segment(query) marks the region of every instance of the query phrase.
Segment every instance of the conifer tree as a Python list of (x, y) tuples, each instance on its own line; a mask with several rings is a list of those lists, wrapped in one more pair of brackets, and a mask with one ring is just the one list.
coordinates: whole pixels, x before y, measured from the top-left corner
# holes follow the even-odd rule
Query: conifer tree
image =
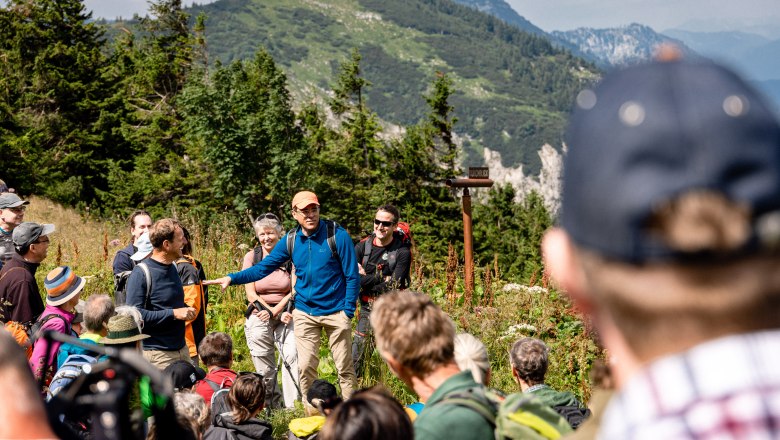
[(0, 148), (4, 153), (3, 167), (14, 172), (10, 183), (23, 192), (36, 192), (70, 205), (88, 205), (96, 200), (98, 192), (107, 188), (105, 176), (111, 156), (116, 153), (114, 146), (106, 143), (112, 128), (104, 118), (107, 107), (106, 98), (113, 86), (106, 72), (108, 65), (103, 51), (105, 44), (102, 27), (91, 21), (91, 14), (85, 12), (83, 4), (77, 0), (8, 0), (0, 9), (0, 133)]
[(295, 124), (295, 116), (291, 108), (289, 92), (286, 87), (286, 77), (265, 50), (260, 50), (252, 62), (237, 61), (226, 67), (219, 67), (210, 77), (190, 82), (179, 100), (185, 119), (185, 127), (190, 141), (199, 145), (208, 161), (208, 166), (214, 176), (213, 188), (217, 206), (227, 206), (242, 212), (248, 209), (257, 214), (267, 211), (280, 213), (288, 204), (294, 190), (305, 176), (307, 164), (305, 160), (302, 132)]

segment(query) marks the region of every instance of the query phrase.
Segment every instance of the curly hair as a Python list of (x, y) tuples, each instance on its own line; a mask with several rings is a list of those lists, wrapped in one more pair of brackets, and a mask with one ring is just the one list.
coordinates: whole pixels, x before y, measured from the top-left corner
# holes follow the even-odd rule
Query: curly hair
[(514, 343), (510, 353), (510, 359), (512, 367), (516, 370), (520, 378), (532, 386), (533, 385), (544, 383), (544, 379), (548, 368), (548, 358), (549, 348), (540, 340), (535, 338), (525, 337)]

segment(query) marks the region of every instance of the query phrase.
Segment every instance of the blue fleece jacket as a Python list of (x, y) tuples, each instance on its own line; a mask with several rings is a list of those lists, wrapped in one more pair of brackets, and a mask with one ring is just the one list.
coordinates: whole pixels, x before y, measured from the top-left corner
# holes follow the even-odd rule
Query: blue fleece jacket
[(269, 255), (253, 266), (239, 272), (229, 274), (232, 285), (246, 284), (264, 278), (290, 259), (295, 266), (296, 282), (295, 308), (303, 312), (315, 316), (323, 316), (343, 311), (350, 319), (354, 316), (358, 294), (360, 289), (360, 278), (353, 244), (348, 232), (339, 226), (335, 232), (336, 245), (341, 261), (341, 266), (333, 255), (327, 242), (327, 226), (324, 220), (320, 220), (319, 226), (314, 234), (307, 236), (297, 227), (292, 259), (287, 250), (287, 235), (280, 240)]

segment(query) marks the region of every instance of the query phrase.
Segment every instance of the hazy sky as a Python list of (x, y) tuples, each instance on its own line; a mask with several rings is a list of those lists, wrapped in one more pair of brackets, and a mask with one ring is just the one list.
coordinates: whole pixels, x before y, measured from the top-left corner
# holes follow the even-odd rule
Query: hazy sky
[(780, 26), (780, 1), (776, 0), (506, 0), (518, 13), (545, 31), (560, 30), (569, 30), (579, 27), (589, 27), (600, 28), (621, 26), (636, 22), (650, 26), (658, 32), (678, 27), (690, 30), (706, 31), (719, 30), (752, 30), (756, 27), (772, 25), (776, 28)]

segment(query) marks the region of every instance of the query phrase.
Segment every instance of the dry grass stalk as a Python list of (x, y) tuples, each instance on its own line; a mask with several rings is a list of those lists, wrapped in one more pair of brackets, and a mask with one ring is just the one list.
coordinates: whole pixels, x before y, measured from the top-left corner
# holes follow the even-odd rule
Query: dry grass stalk
[(458, 260), (453, 246), (450, 242), (448, 246), (448, 257), (446, 267), (446, 281), (445, 296), (450, 307), (453, 307), (456, 301), (456, 294), (455, 289), (458, 272)]
[(103, 262), (105, 265), (108, 261), (108, 254), (109, 256), (108, 249), (108, 235), (107, 231), (104, 231), (103, 240)]
[(493, 279), (492, 274), (488, 267), (486, 266), (483, 272), (483, 288), (482, 307), (492, 307), (494, 302), (494, 298)]

